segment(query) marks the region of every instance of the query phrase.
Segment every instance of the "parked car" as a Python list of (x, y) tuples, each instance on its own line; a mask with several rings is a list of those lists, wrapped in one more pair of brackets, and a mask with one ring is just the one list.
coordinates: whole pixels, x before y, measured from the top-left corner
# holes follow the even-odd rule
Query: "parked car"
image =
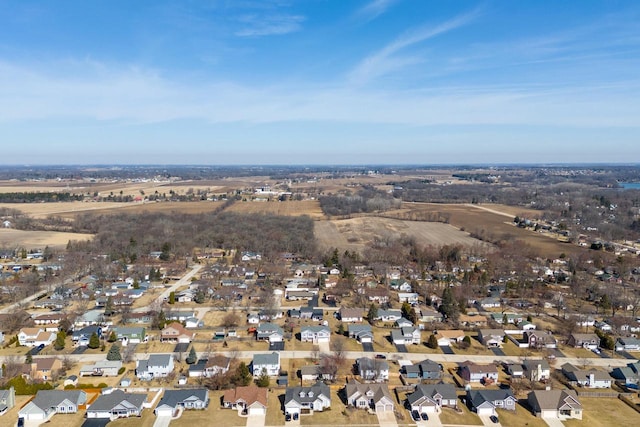
[(427, 413), (423, 412), (422, 411), (421, 416), (422, 420), (426, 421), (428, 420), (428, 416)]
[(285, 421), (291, 421), (291, 414), (287, 413), (285, 416)]
[(299, 414), (297, 413), (293, 413), (293, 420), (298, 420), (299, 416)]
[(494, 415), (492, 415), (491, 414), (490, 419), (493, 423), (498, 423), (499, 421), (498, 417)]
[(377, 359), (386, 359), (386, 355), (382, 354), (378, 354), (374, 357)]
[(591, 350), (594, 352), (594, 353), (599, 355), (601, 352), (599, 348), (595, 348)]
[(420, 415), (418, 411), (416, 410), (414, 410), (411, 412), (412, 418), (414, 421), (420, 421)]

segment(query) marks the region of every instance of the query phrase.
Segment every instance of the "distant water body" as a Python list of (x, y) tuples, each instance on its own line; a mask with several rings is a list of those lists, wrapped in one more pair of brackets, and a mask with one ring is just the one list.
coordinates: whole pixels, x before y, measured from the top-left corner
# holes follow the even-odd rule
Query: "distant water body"
[(640, 189), (640, 182), (630, 182), (626, 183), (621, 182), (617, 183), (624, 189)]

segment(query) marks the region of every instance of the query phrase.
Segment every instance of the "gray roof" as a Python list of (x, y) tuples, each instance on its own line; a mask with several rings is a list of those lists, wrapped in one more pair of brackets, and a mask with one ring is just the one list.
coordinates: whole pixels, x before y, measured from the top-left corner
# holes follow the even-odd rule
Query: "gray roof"
[(474, 407), (477, 407), (481, 405), (486, 402), (503, 401), (510, 398), (515, 400), (515, 398), (510, 390), (500, 389), (495, 390), (468, 390), (468, 398)]
[(441, 365), (431, 360), (427, 359), (426, 359), (422, 361), (418, 363), (418, 364), (423, 372), (439, 372), (443, 369), (441, 369)]
[(302, 326), (301, 328), (301, 332), (307, 330), (313, 333), (317, 333), (322, 331), (327, 332), (331, 332), (329, 327), (325, 326), (318, 326), (312, 325), (314, 326)]
[(411, 405), (419, 399), (426, 396), (432, 399), (439, 394), (444, 399), (450, 400), (451, 399), (457, 399), (456, 388), (451, 384), (440, 383), (442, 384), (435, 384), (431, 385), (421, 384), (418, 385), (413, 393), (407, 396), (407, 399)]
[(354, 324), (349, 324), (348, 327), (348, 331), (350, 335), (356, 334), (354, 335), (356, 335), (360, 334), (364, 332), (372, 333), (372, 329), (370, 325)]
[(541, 410), (558, 410), (567, 405), (568, 405), (575, 409), (583, 409), (578, 399), (577, 393), (573, 390), (536, 390), (529, 393), (529, 399), (534, 399), (537, 403), (538, 408)]
[(188, 400), (194, 400), (193, 398), (197, 399), (203, 402), (207, 402), (208, 398), (208, 389), (182, 389), (180, 390), (166, 390), (162, 398), (158, 404), (158, 407), (166, 405), (172, 408), (176, 408), (180, 404)]
[(549, 370), (550, 366), (546, 360), (542, 359), (527, 359), (523, 361), (523, 365), (525, 369), (529, 371), (536, 370), (539, 364), (541, 367), (541, 369), (545, 370)]
[(314, 402), (321, 395), (323, 395), (330, 400), (330, 390), (328, 386), (322, 382), (319, 381), (314, 385), (310, 387), (291, 387), (286, 389), (284, 402), (285, 406), (290, 402), (293, 401), (300, 403), (307, 403)]
[(65, 400), (68, 400), (77, 405), (83, 404), (86, 402), (87, 396), (85, 392), (81, 390), (39, 390), (31, 403), (44, 410), (57, 406)]
[(383, 370), (388, 370), (389, 366), (387, 362), (383, 360), (364, 357), (356, 360), (356, 362), (359, 368), (364, 371)]
[(253, 366), (268, 365), (279, 365), (279, 354), (276, 352), (266, 354), (255, 354), (253, 357)]
[(165, 367), (169, 366), (170, 362), (172, 356), (168, 354), (154, 354), (150, 355), (147, 362), (148, 366), (160, 366)]
[(125, 401), (134, 407), (141, 409), (143, 404), (146, 400), (147, 396), (146, 394), (138, 394), (126, 393), (121, 390), (113, 390), (110, 394), (101, 394), (87, 410), (90, 411), (111, 411), (115, 407)]

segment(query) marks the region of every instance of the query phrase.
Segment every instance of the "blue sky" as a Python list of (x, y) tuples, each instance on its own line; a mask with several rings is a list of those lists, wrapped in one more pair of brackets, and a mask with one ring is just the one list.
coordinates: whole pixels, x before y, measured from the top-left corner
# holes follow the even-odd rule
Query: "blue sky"
[(640, 162), (640, 1), (524, 1), (336, 0), (22, 1), (0, 1), (0, 164), (403, 164)]

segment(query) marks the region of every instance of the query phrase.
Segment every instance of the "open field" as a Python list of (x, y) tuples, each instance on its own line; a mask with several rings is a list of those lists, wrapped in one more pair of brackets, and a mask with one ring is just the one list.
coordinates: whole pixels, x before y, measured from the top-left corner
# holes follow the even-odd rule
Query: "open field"
[(512, 241), (517, 240), (525, 241), (532, 249), (547, 256), (564, 253), (568, 254), (582, 252), (587, 250), (576, 245), (560, 242), (552, 236), (523, 229), (514, 226), (510, 217), (512, 212), (525, 213), (526, 209), (522, 209), (511, 207), (507, 209), (500, 205), (484, 205), (477, 207), (473, 205), (457, 204), (407, 203), (403, 203), (402, 208), (384, 213), (388, 217), (408, 218), (415, 217), (420, 218), (430, 215), (448, 218), (449, 224), (461, 230), (485, 236), (491, 239)]
[(565, 427), (576, 427), (580, 426), (599, 427), (624, 427), (638, 425), (638, 420), (640, 420), (640, 414), (632, 409), (619, 399), (605, 398), (580, 398), (583, 408), (583, 416), (582, 420), (570, 420), (564, 421)]
[(341, 249), (355, 250), (359, 251), (370, 245), (376, 237), (384, 238), (388, 237), (395, 238), (405, 235), (414, 237), (419, 244), (438, 246), (448, 244), (460, 244), (466, 246), (487, 245), (484, 243), (471, 237), (466, 233), (450, 225), (436, 222), (409, 221), (389, 218), (371, 217), (360, 217), (341, 220), (320, 221), (316, 222), (314, 231), (320, 247), (337, 247)]
[(89, 240), (93, 238), (93, 235), (89, 234), (74, 233), (47, 231), (27, 231), (4, 228), (0, 230), (0, 246), (9, 248), (18, 247), (23, 247), (28, 250), (31, 249), (43, 249), (47, 246), (53, 248), (64, 249), (69, 240)]
[(226, 211), (250, 214), (258, 213), (259, 214), (269, 214), (287, 216), (296, 216), (307, 215), (315, 219), (320, 219), (325, 217), (321, 210), (319, 202), (314, 200), (305, 200), (303, 201), (269, 201), (237, 202), (230, 206)]

